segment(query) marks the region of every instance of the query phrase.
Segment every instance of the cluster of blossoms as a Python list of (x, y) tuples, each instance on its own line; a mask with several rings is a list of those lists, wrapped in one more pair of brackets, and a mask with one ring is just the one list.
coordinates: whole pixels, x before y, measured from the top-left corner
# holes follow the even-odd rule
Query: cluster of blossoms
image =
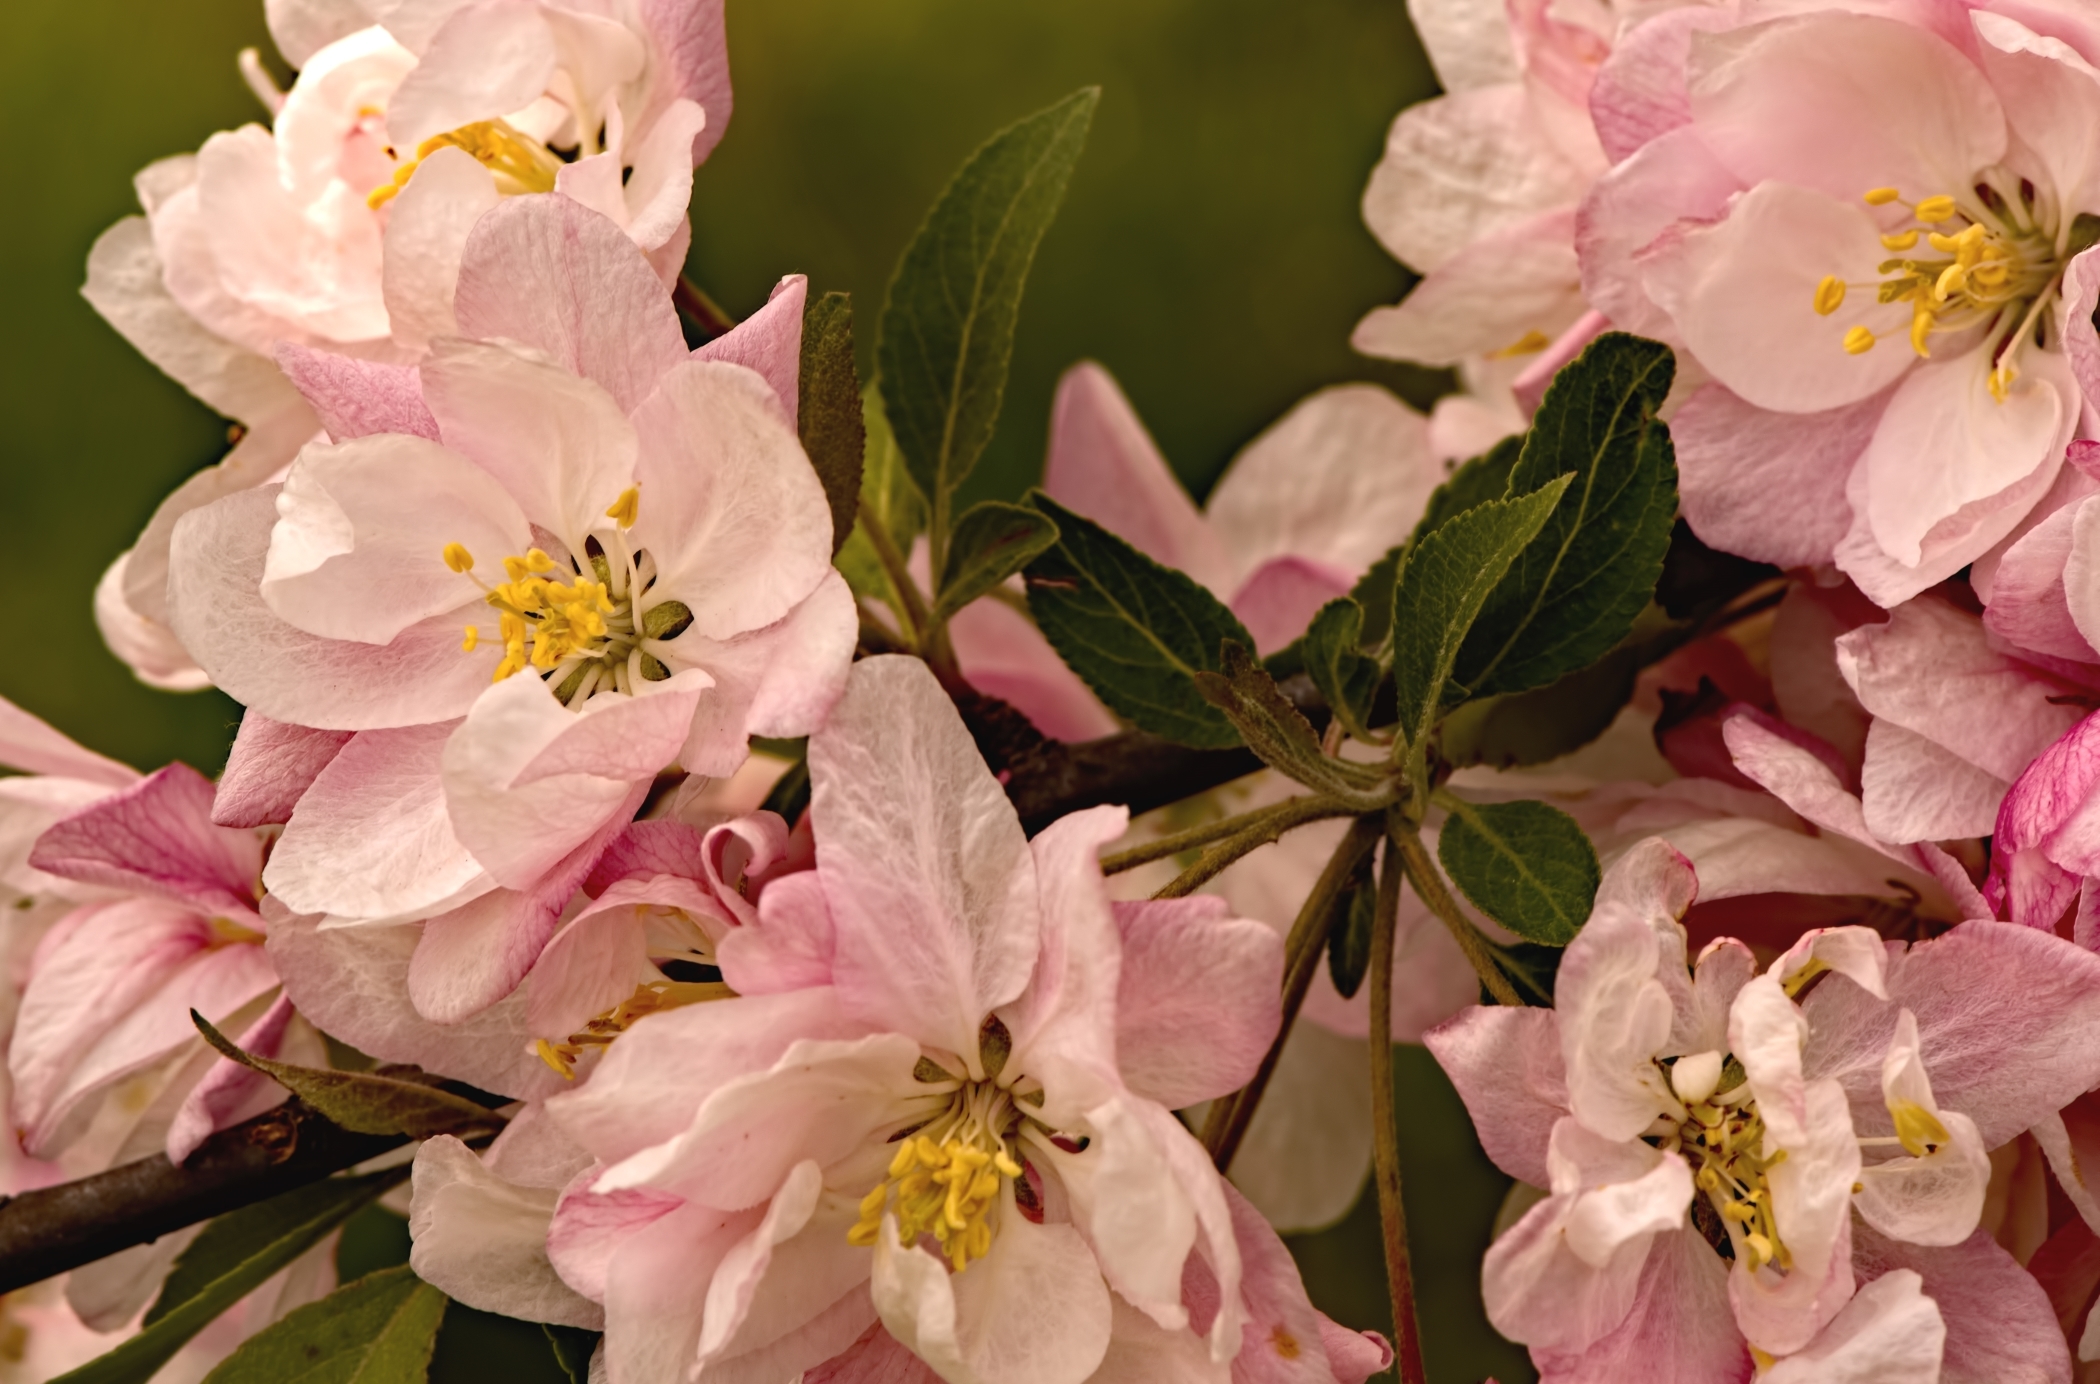
[[(139, 175), (142, 208), (94, 245), (85, 295), (141, 352), (241, 428), (231, 453), (172, 493), (95, 592), (104, 637), (148, 684), (224, 690), (246, 708), (223, 774), (136, 773), (0, 702), (5, 1071), (0, 1248), (21, 1242), (41, 1188), (121, 1165), (179, 1179), (276, 1118), (414, 1146), (313, 1167), (407, 1215), (417, 1289), (590, 1339), (589, 1378), (607, 1384), (1354, 1384), (1393, 1367), (1420, 1384), (1392, 1110), (1391, 1043), (1427, 1044), (1513, 1188), (1481, 1274), (1486, 1314), (1552, 1381), (2067, 1384), (2100, 1355), (2100, 843), (2100, 15), (2087, 0), (1413, 0), (1445, 94), (1401, 113), (1363, 202), (1370, 228), (1423, 279), (1356, 329), (1363, 352), (1456, 370), (1461, 386), (1425, 416), (1369, 384), (1316, 392), (1248, 444), (1199, 509), (1108, 372), (1082, 362), (1059, 384), (1039, 495), (951, 514), (986, 389), (997, 400), (1015, 308), (956, 303), (954, 265), (1017, 284), (1052, 211), (1091, 103), (1075, 97), (988, 143), (956, 184), (1012, 226), (942, 242), (945, 198), (900, 265), (865, 390), (836, 306), (790, 275), (740, 324), (682, 278), (693, 179), (732, 109), (721, 0), (270, 0), (290, 90), (241, 62), (270, 117)], [(162, 1218), (0, 1303), (0, 1378), (52, 1378), (133, 1332), (170, 1379), (196, 1379), (250, 1336), (292, 1341), (378, 1280), (336, 1288), (330, 1221), (173, 1335), (203, 1229)], [(1279, 1235), (1338, 1222), (1371, 1182), (1385, 1217), (1394, 1343), (1321, 1314)]]

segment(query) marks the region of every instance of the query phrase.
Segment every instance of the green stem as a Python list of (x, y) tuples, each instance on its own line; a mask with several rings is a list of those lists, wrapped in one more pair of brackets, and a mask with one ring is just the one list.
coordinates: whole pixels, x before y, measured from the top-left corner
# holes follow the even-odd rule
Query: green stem
[(1100, 861), (1103, 875), (1113, 875), (1274, 822), (1284, 830), (1325, 818), (1347, 815), (1348, 808), (1307, 794), (1208, 823), (1106, 856)]
[[(1396, 870), (1390, 853), (1380, 875), (1369, 962), (1370, 1056), (1374, 1134), (1374, 1171), (1392, 1312), (1393, 1335), (1399, 1379), (1404, 1384), (1426, 1384), (1412, 1278), (1397, 1136), (1391, 1020), (1394, 942), (1401, 870)], [(1404, 830), (1388, 837), (1403, 859), (1407, 859), (1405, 842), (1420, 840)]]
[(1354, 876), (1374, 846), (1382, 828), (1376, 815), (1358, 818), (1328, 862), (1299, 913), (1286, 941), (1281, 1022), (1277, 1036), (1248, 1086), (1213, 1103), (1202, 1130), (1202, 1141), (1221, 1174), (1228, 1169), (1262, 1098), (1326, 948), (1336, 914)]
[(1464, 915), (1446, 889), (1418, 834), (1410, 829), (1395, 832), (1394, 840), (1404, 865), (1408, 881), (1422, 902), (1447, 926), (1482, 983), (1499, 1004), (1521, 1007), (1524, 1002), (1494, 959), (1490, 943)]
[(1169, 884), (1153, 895), (1155, 899), (1182, 898), (1200, 888), (1236, 861), (1260, 847), (1274, 842), (1292, 828), (1314, 820), (1352, 814), (1352, 809), (1323, 798), (1293, 799), (1306, 805), (1289, 816), (1262, 820), (1223, 839)]
[(907, 559), (899, 549), (880, 517), (863, 496), (858, 511), (859, 523), (869, 540), (897, 598), (895, 609), (905, 627), (901, 634), (915, 652), (920, 648), (927, 628), (929, 615), (923, 598), (909, 572)]

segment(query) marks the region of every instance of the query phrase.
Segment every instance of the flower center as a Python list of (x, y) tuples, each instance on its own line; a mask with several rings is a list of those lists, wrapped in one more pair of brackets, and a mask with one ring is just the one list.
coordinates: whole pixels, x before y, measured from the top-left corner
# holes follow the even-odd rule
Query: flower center
[(588, 1051), (607, 1048), (632, 1025), (648, 1015), (693, 1004), (735, 997), (729, 985), (719, 981), (678, 981), (666, 979), (641, 984), (630, 997), (592, 1019), (563, 1041), (536, 1040), (532, 1050), (563, 1079), (574, 1080), (577, 1064)]
[[(539, 547), (502, 559), (507, 580), (492, 587), (478, 580), (497, 616), (495, 634), (505, 649), (491, 680), (499, 682), (529, 668), (553, 686), (557, 698), (573, 710), (599, 692), (632, 693), (640, 682), (667, 680), (671, 671), (648, 648), (652, 641), (672, 639), (692, 622), (690, 609), (678, 601), (648, 598), (657, 580), (654, 562), (646, 550), (630, 551), (623, 536), (638, 514), (638, 491), (630, 486), (604, 514), (617, 522), (619, 532), (610, 552), (594, 537), (586, 541), (583, 561), (559, 562)], [(447, 543), (441, 556), (450, 570), (470, 577), (476, 560), (463, 544)], [(462, 651), (476, 650), (487, 633), (480, 624), (466, 625)]]
[[(959, 1082), (946, 1107), (928, 1123), (901, 1137), (885, 1178), (862, 1199), (860, 1220), (847, 1234), (851, 1245), (872, 1246), (880, 1235), (884, 1215), (892, 1211), (897, 1219), (900, 1244), (909, 1247), (931, 1233), (957, 1274), (988, 1252), (993, 1238), (992, 1214), (1004, 1183), (1024, 1176), (1015, 1141), (1021, 1119), (1011, 1091), (989, 1082)], [(952, 1081), (942, 1069), (922, 1060), (920, 1080)]]
[(475, 122), (422, 141), (412, 158), (398, 163), (391, 181), (371, 190), (366, 201), (374, 211), (396, 197), (408, 184), (424, 160), (445, 147), (462, 149), (490, 170), (502, 195), (552, 192), (563, 161), (538, 141), (529, 138), (501, 119)]
[[(1882, 246), (1897, 255), (1879, 264), (1879, 282), (1853, 285), (1826, 274), (1814, 293), (1814, 309), (1825, 317), (1840, 309), (1850, 288), (1873, 289), (1881, 304), (1911, 304), (1910, 344), (1920, 358), (1929, 358), (1931, 336), (1985, 327), (1992, 340), (1989, 388), (2002, 403), (2018, 374), (2017, 355), (2034, 334), (2060, 286), (2066, 255), (2032, 183), (2022, 179), (2011, 195), (2000, 190), (1986, 173), (1964, 199), (1942, 193), (1908, 204), (1894, 187), (1874, 188), (1863, 195), (1869, 206), (1900, 204), (1910, 209), (1915, 224), (1881, 236)], [(1872, 329), (1857, 324), (1844, 335), (1844, 349), (1855, 356), (1872, 350), (1878, 339)]]
[[(1777, 1233), (1767, 1172), (1786, 1157), (1784, 1150), (1764, 1158), (1765, 1127), (1738, 1063), (1710, 1052), (1676, 1059), (1665, 1072), (1685, 1110), (1682, 1120), (1663, 1115), (1646, 1138), (1662, 1151), (1680, 1154), (1693, 1167), (1694, 1181), (1724, 1229), (1747, 1250), (1752, 1271), (1770, 1262), (1783, 1270), (1791, 1267), (1791, 1258)], [(1717, 1089), (1722, 1081), (1730, 1082), (1727, 1090)]]

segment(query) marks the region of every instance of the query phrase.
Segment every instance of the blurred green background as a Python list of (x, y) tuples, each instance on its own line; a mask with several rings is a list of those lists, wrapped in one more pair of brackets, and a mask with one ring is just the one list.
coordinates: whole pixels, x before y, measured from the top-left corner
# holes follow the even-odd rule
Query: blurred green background
[[(1005, 415), (969, 498), (1016, 494), (1036, 477), (1056, 376), (1089, 356), (1114, 371), (1184, 479), (1201, 495), (1237, 448), (1312, 388), (1344, 380), (1374, 379), (1426, 404), (1438, 377), (1354, 356), (1346, 336), (1366, 308), (1397, 299), (1410, 280), (1361, 226), (1356, 203), (1394, 113), (1436, 88), (1398, 0), (728, 0), (737, 109), (726, 140), (697, 178), (690, 272), (735, 314), (753, 310), (782, 273), (807, 272), (815, 290), (850, 289), (859, 307), (864, 368), (889, 269), (948, 175), (993, 130), (1087, 83), (1105, 88), (1097, 123), (1063, 215), (1045, 243), (1025, 302)], [(195, 148), (212, 131), (263, 118), (233, 68), (240, 47), (269, 47), (259, 0), (9, 0), (12, 39), (0, 52), (0, 118), (30, 141), (12, 166), (7, 216), (0, 218), (0, 414), (6, 418), (0, 473), (23, 656), (0, 665), (0, 693), (98, 749), (145, 767), (179, 757), (211, 773), (221, 765), (239, 710), (216, 693), (175, 697), (140, 686), (102, 647), (89, 615), (93, 583), (174, 484), (224, 451), (225, 425), (134, 354), (77, 296), (88, 244), (134, 205), (128, 179), (151, 159)], [(1404, 1147), (1429, 1369), (1437, 1381), (1531, 1378), (1521, 1352), (1496, 1338), (1480, 1316), (1477, 1261), (1506, 1181), (1480, 1158), (1452, 1092), (1418, 1048), (1401, 1056)], [(1353, 1326), (1385, 1324), (1374, 1207), (1364, 1206), (1342, 1228), (1295, 1243), (1322, 1306)], [(529, 1381), (546, 1363), (535, 1339), (455, 1308), (439, 1375)], [(394, 1231), (371, 1223), (354, 1253), (385, 1258)]]

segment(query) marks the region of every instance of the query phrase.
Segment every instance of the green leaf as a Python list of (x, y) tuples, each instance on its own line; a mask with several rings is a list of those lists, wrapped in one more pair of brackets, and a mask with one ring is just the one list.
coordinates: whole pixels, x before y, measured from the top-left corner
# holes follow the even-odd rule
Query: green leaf
[(1540, 688), (1599, 659), (1623, 638), (1655, 592), (1676, 512), (1676, 469), (1667, 427), (1655, 416), (1669, 390), (1675, 364), (1667, 346), (1614, 332), (1597, 339), (1551, 383), (1510, 478), (1510, 495), (1529, 494), (1559, 477), (1569, 481), (1563, 498), (1534, 543), (1519, 557), (1483, 611), (1455, 667), (1454, 677), (1475, 697)]
[(1438, 839), (1438, 857), (1448, 875), (1476, 908), (1526, 941), (1552, 946), (1566, 946), (1588, 920), (1601, 875), (1596, 852), (1573, 818), (1546, 804), (1529, 801), (1475, 805), (1444, 792), (1436, 799), (1450, 814)]
[(1035, 491), (1028, 503), (1050, 515), (1058, 527), (1060, 539), (1026, 568), (1029, 605), (1040, 628), (1058, 654), (1111, 709), (1146, 731), (1196, 748), (1228, 748), (1242, 743), (1230, 720), (1201, 696), (1194, 680), (1199, 672), (1223, 672), (1222, 649), (1227, 639), (1252, 648), (1253, 638), (1223, 604), (1187, 575), (1158, 564), (1115, 535)]
[(1330, 977), (1337, 992), (1345, 999), (1354, 998), (1368, 970), (1376, 908), (1376, 889), (1367, 867), (1351, 883), (1342, 901), (1328, 942), (1328, 958)]
[(1376, 790), (1379, 775), (1363, 766), (1325, 756), (1319, 737), (1301, 711), (1282, 692), (1269, 672), (1238, 641), (1226, 640), (1222, 648), (1223, 672), (1200, 672), (1195, 675), (1196, 688), (1205, 699), (1223, 711), (1255, 754), (1276, 771), (1316, 790), (1346, 796)]
[(1407, 551), (1407, 544), (1394, 547), (1372, 564), (1351, 591), (1350, 596), (1362, 612), (1358, 646), (1360, 651), (1379, 660), (1382, 666), (1389, 657), (1396, 585)]
[(862, 521), (857, 523), (834, 561), (856, 594), (878, 600), (897, 610), (901, 602), (864, 526), (869, 521), (880, 524), (902, 554), (907, 554), (926, 523), (926, 506), (905, 466), (888, 423), (880, 388), (872, 382), (861, 393), (861, 405), (866, 438), (859, 501)]
[(974, 600), (990, 592), (1027, 565), (1058, 540), (1058, 526), (1046, 515), (1030, 507), (988, 500), (971, 507), (957, 523), (946, 554), (945, 567), (937, 583), (938, 594), (933, 617), (937, 625)]
[(1457, 515), (1486, 501), (1503, 498), (1510, 493), (1510, 478), (1521, 454), (1525, 438), (1520, 434), (1499, 440), (1485, 453), (1462, 464), (1432, 494), (1412, 536), (1412, 541), (1418, 541)]
[(1361, 741), (1371, 739), (1368, 723), (1373, 698), (1384, 672), (1379, 662), (1359, 652), (1364, 610), (1353, 598), (1343, 597), (1327, 603), (1315, 616), (1301, 642), (1304, 668), (1346, 731)]
[(435, 1339), (449, 1300), (442, 1292), (419, 1279), (406, 1265), (373, 1273), (341, 1288), (319, 1301), (302, 1306), (246, 1341), (206, 1377), (205, 1384), (419, 1384), (426, 1379)]
[(210, 1044), (224, 1056), (271, 1077), (332, 1122), (352, 1132), (366, 1134), (400, 1134), (419, 1139), (442, 1133), (484, 1132), (500, 1128), (506, 1121), (489, 1109), (420, 1080), (379, 1073), (327, 1071), (277, 1062), (244, 1052), (193, 1009), (192, 1021)]
[(60, 1377), (52, 1384), (144, 1384), (189, 1340), (248, 1293), (303, 1254), (365, 1206), (405, 1179), (409, 1170), (403, 1167), (356, 1178), (331, 1178), (216, 1218), (179, 1257), (138, 1333), (109, 1352)]
[(1397, 620), (1392, 639), (1399, 725), (1410, 744), (1420, 745), (1446, 703), (1446, 689), (1461, 648), (1487, 600), (1523, 550), (1541, 530), (1569, 483), (1558, 479), (1530, 495), (1482, 503), (1452, 518), (1411, 547), (1400, 571), (1393, 606), (1404, 617)]
[(1541, 764), (1578, 750), (1602, 735), (1631, 697), (1642, 662), (1636, 650), (1623, 646), (1601, 660), (1541, 689), (1471, 701), (1451, 712), (1439, 729), (1439, 753), (1453, 769), (1482, 765), (1498, 769)]
[(590, 1361), (602, 1338), (602, 1333), (573, 1327), (543, 1324), (543, 1328), (557, 1362), (573, 1384), (588, 1384)]
[(989, 442), (1001, 407), (1021, 299), (1036, 250), (1056, 214), (1085, 141), (1099, 95), (1099, 88), (1087, 88), (999, 133), (974, 154), (941, 196), (905, 251), (889, 287), (880, 327), (877, 357), (891, 424), (908, 469), (934, 509), (934, 556), (942, 554), (950, 499)]
[(850, 294), (832, 291), (806, 303), (799, 368), (798, 428), (803, 446), (825, 490), (833, 518), (834, 552), (843, 547), (856, 524), (865, 446), (865, 425), (855, 363)]

